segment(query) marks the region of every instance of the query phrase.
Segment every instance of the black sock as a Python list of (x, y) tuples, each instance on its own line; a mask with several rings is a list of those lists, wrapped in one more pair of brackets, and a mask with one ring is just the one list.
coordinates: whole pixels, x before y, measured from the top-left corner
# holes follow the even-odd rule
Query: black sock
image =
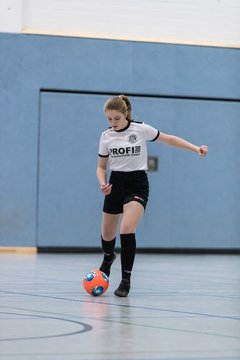
[(112, 240), (108, 241), (104, 240), (102, 236), (101, 238), (102, 242), (102, 248), (104, 255), (104, 261), (111, 261), (114, 257), (114, 251), (115, 247), (116, 237)]
[(136, 240), (134, 232), (129, 234), (122, 234), (120, 235), (121, 243), (121, 257), (122, 277), (123, 279), (127, 279), (130, 281), (131, 274), (134, 262), (136, 250)]
[(110, 272), (112, 264), (116, 257), (116, 255), (114, 252), (116, 237), (114, 239), (110, 241), (105, 241), (102, 237), (102, 247), (104, 255), (104, 257), (101, 265), (99, 269), (105, 273), (108, 277), (110, 274)]

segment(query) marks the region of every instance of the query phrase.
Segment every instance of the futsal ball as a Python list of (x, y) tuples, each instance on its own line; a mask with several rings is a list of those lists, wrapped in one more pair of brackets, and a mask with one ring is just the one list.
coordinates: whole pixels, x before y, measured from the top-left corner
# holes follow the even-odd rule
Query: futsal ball
[(86, 292), (93, 296), (99, 296), (103, 294), (107, 291), (109, 284), (109, 279), (105, 273), (99, 270), (94, 270), (92, 271), (87, 273), (84, 278), (83, 281), (83, 285)]

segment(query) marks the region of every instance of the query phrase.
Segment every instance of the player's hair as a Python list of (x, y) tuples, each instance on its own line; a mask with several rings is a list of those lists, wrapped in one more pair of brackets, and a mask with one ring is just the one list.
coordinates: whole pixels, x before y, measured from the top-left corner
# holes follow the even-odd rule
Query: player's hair
[(115, 110), (121, 112), (122, 114), (126, 114), (126, 116), (127, 120), (131, 121), (132, 120), (131, 115), (132, 107), (130, 102), (127, 96), (123, 95), (119, 95), (119, 96), (109, 98), (104, 105), (104, 112), (106, 112), (106, 110)]

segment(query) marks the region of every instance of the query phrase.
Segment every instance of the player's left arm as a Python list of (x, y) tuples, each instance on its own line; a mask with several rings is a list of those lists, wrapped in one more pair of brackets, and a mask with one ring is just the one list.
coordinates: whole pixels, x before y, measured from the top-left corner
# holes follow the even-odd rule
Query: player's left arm
[(197, 146), (179, 137), (172, 135), (171, 135), (164, 133), (161, 132), (156, 140), (160, 142), (174, 147), (183, 149), (195, 152), (199, 154), (199, 156), (206, 156), (208, 152), (208, 146), (204, 145), (200, 146)]

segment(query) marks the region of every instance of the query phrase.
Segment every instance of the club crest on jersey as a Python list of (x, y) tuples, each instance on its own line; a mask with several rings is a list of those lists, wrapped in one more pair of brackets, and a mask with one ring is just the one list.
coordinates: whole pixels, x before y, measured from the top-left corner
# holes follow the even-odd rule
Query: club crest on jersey
[(132, 144), (137, 142), (137, 136), (138, 135), (132, 134), (128, 137), (128, 142)]

